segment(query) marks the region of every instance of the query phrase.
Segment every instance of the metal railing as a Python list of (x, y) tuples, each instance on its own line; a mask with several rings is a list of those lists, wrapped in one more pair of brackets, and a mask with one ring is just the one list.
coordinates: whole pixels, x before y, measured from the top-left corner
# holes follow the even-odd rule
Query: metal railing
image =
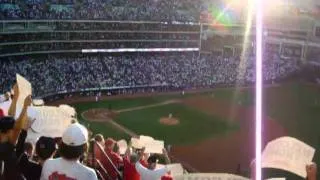
[(111, 178), (111, 177), (107, 169), (105, 169), (104, 165), (97, 159), (96, 158), (95, 152), (95, 148), (99, 148), (97, 149), (102, 153), (103, 159), (104, 157), (107, 161), (107, 163), (111, 165), (112, 171), (116, 172), (118, 179), (119, 180), (123, 180), (122, 174), (121, 173), (112, 161), (111, 159), (101, 146), (101, 145), (94, 140), (91, 140), (90, 143), (90, 145), (92, 149), (92, 165), (94, 166), (96, 163), (101, 170), (102, 170), (103, 174), (105, 174), (110, 180)]

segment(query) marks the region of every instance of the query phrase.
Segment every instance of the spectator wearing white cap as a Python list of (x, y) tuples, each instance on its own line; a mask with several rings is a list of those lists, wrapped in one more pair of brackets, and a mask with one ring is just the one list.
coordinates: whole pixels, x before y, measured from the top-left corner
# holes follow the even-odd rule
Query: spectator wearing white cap
[(67, 179), (88, 180), (96, 180), (97, 176), (94, 170), (80, 163), (79, 159), (85, 152), (87, 148), (88, 132), (86, 128), (78, 123), (75, 123), (70, 125), (62, 135), (62, 142), (59, 148), (61, 157), (56, 159), (47, 160), (44, 164), (41, 176), (41, 180), (62, 179)]

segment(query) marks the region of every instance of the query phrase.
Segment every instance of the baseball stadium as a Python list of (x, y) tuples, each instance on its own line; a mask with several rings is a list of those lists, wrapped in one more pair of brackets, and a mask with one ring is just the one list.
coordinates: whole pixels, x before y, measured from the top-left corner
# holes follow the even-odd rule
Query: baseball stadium
[[(315, 180), (319, 177), (316, 167), (320, 162), (320, 81), (320, 3), (315, 0), (248, 0), (244, 1), (234, 0), (81, 0), (0, 0), (0, 179), (9, 180), (21, 179), (34, 180), (92, 180), (197, 180), (217, 179), (224, 180), (259, 180), (258, 169), (262, 170), (262, 179), (298, 180), (302, 179)], [(258, 92), (262, 92), (261, 119), (257, 120)], [(262, 87), (258, 87), (258, 72), (261, 76)], [(262, 129), (260, 133), (256, 128), (260, 121)], [(261, 151), (257, 150), (258, 139), (262, 146)], [(259, 22), (257, 13), (264, 16)], [(258, 35), (263, 40), (259, 44)], [(257, 132), (261, 134), (261, 140), (257, 136)]]

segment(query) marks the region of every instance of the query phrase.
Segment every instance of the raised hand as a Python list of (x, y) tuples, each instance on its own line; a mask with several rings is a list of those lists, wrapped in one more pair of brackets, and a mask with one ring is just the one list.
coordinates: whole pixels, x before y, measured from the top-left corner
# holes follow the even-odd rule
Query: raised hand
[(316, 180), (317, 172), (317, 165), (315, 163), (311, 163), (311, 164), (306, 165), (306, 169), (307, 177), (308, 180)]
[(18, 97), (20, 92), (19, 93), (19, 89), (18, 84), (15, 84), (13, 87), (14, 97), (18, 98), (16, 97)]
[(24, 106), (27, 107), (31, 105), (32, 104), (32, 100), (31, 95), (30, 95), (26, 97), (24, 101)]

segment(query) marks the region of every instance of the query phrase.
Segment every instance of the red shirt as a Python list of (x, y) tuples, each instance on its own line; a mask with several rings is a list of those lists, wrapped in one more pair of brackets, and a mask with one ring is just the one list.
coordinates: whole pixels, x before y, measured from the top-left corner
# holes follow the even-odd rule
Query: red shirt
[[(109, 149), (106, 149), (106, 154), (108, 155), (112, 162), (115, 166), (117, 168), (118, 168), (123, 164), (123, 160), (122, 160), (121, 156)], [(112, 178), (113, 179), (117, 179), (117, 171), (112, 167), (111, 162), (110, 164), (108, 160), (106, 161), (108, 162), (104, 163), (104, 167), (105, 167), (109, 174)]]
[(124, 180), (140, 180), (140, 176), (138, 172), (136, 171), (135, 164), (130, 162), (128, 158), (129, 157), (124, 157), (123, 161), (124, 165), (124, 167), (123, 176)]
[(105, 160), (103, 154), (97, 144), (94, 144), (94, 152), (95, 158), (101, 162), (102, 164), (104, 160)]
[(49, 176), (49, 180), (75, 180), (77, 179), (70, 178), (63, 174), (58, 174), (58, 172), (54, 172), (53, 174)]
[[(102, 165), (107, 171), (109, 174), (108, 168), (107, 170), (108, 160), (104, 154), (98, 146), (97, 144), (94, 144), (94, 151), (95, 157)], [(105, 179), (107, 179), (110, 177), (107, 174), (103, 173), (102, 174)], [(103, 172), (102, 170), (101, 172)]]
[(139, 162), (142, 163), (140, 164), (146, 168), (148, 168), (148, 162), (144, 160), (141, 159)]
[(172, 179), (171, 175), (168, 174), (163, 176), (162, 175), (161, 180), (173, 180), (173, 177)]
[(4, 112), (0, 107), (0, 118), (4, 117)]

